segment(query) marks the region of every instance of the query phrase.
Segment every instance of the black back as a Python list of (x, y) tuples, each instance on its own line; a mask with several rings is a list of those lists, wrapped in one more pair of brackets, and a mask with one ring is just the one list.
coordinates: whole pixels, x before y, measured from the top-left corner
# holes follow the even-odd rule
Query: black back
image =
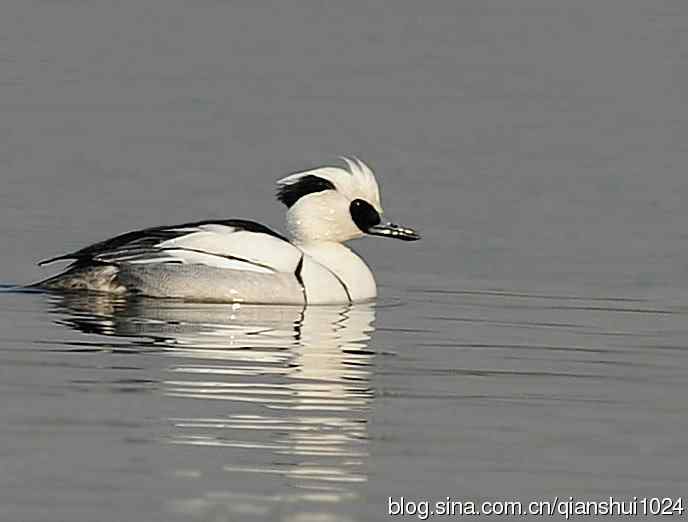
[(229, 219), (225, 220), (206, 220), (181, 224), (172, 226), (159, 226), (128, 232), (88, 246), (72, 253), (41, 261), (39, 265), (47, 264), (55, 261), (73, 259), (78, 263), (87, 263), (92, 261), (95, 256), (126, 247), (139, 248), (151, 247), (163, 241), (182, 236), (190, 232), (182, 230), (203, 225), (214, 224), (227, 226), (246, 231), (267, 234), (288, 242), (288, 239), (263, 225), (252, 221), (239, 219)]

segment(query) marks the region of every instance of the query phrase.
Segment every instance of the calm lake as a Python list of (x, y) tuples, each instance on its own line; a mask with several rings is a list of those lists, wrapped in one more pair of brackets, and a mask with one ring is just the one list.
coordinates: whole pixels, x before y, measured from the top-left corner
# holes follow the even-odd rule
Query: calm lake
[[(688, 488), (688, 105), (688, 4), (677, 2), (589, 1), (350, 2), (317, 6), (305, 2), (37, 1), (4, 3), (0, 23), (0, 232), (0, 520), (28, 522), (212, 521), (362, 522), (388, 519), (388, 497), (416, 500), (513, 500), (678, 497)], [(345, 153), (359, 156), (376, 170), (387, 217), (422, 231), (423, 241), (409, 243), (369, 238), (352, 243), (377, 274), (380, 298), (372, 305), (305, 308), (118, 300), (96, 295), (60, 296), (16, 290), (59, 269), (36, 267), (35, 262), (135, 228), (213, 218), (248, 218), (283, 231), (283, 209), (274, 197), (274, 181), (286, 174), (332, 162)]]

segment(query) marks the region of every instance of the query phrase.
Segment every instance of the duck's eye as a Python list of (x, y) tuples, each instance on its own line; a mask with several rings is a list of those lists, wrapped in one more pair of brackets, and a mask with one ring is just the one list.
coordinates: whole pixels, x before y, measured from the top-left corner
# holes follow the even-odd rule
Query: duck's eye
[(364, 232), (366, 232), (372, 227), (379, 224), (381, 222), (381, 218), (379, 214), (371, 204), (361, 199), (356, 199), (350, 203), (350, 212), (353, 220), (357, 227)]

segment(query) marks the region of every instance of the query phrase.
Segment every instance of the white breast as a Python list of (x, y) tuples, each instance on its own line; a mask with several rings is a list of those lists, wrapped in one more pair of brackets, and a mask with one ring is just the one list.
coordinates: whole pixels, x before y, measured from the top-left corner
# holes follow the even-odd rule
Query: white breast
[[(362, 302), (374, 299), (377, 295), (376, 284), (372, 273), (364, 261), (351, 250), (341, 243), (329, 242), (316, 242), (296, 245), (316, 262), (325, 268), (335, 276), (337, 281), (345, 287), (350, 301), (355, 302)], [(314, 289), (314, 298), (319, 298), (322, 294), (322, 290)], [(337, 288), (329, 283), (328, 287)], [(315, 283), (310, 283), (313, 288)], [(306, 289), (308, 294), (308, 286)]]
[(301, 274), (301, 279), (305, 289), (306, 299), (309, 304), (322, 304), (345, 303), (350, 301), (349, 292), (344, 283), (338, 279), (336, 275), (316, 261), (308, 255), (304, 255), (304, 259)]

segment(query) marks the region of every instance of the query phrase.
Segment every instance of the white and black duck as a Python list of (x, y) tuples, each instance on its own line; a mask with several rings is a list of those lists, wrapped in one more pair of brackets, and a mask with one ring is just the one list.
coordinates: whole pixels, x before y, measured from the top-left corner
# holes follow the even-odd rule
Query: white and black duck
[(33, 285), (39, 288), (61, 291), (90, 291), (203, 301), (285, 304), (335, 304), (373, 300), (377, 293), (374, 277), (366, 263), (343, 243), (349, 240), (369, 235), (412, 241), (420, 238), (415, 230), (383, 221), (378, 184), (371, 169), (358, 159), (345, 159), (347, 168), (323, 167), (290, 175), (278, 181), (277, 198), (287, 206), (287, 227), (291, 240), (256, 222), (241, 219), (209, 220), (170, 226), (162, 226), (129, 232), (70, 253), (43, 261), (40, 265), (61, 260), (73, 260), (72, 264), (62, 273)]

